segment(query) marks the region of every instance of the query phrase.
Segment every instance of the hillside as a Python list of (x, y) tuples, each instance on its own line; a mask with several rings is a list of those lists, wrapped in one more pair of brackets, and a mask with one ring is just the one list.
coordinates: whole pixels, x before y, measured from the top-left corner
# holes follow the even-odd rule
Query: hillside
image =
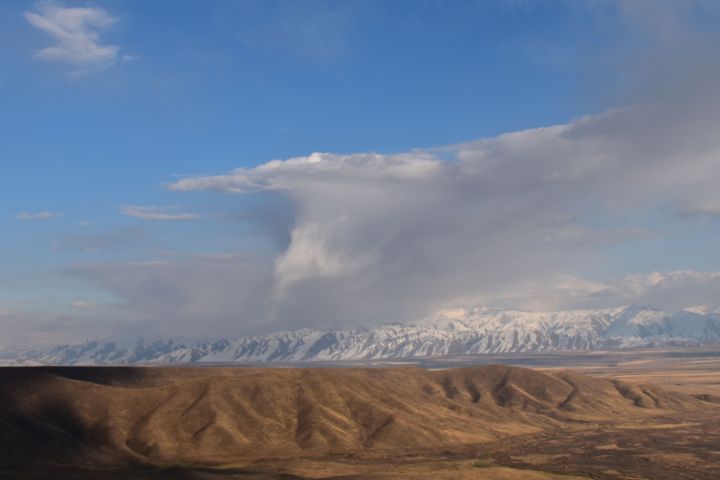
[(579, 422), (655, 415), (675, 411), (690, 411), (702, 408), (705, 402), (677, 393), (670, 393), (653, 386), (640, 387), (563, 372), (550, 375), (522, 368), (496, 366), (439, 371), (408, 368), (382, 369), (287, 369), (177, 368), (155, 369), (131, 368), (25, 368), (0, 370), (0, 430), (5, 453), (4, 462), (31, 461), (33, 456), (59, 456), (104, 457), (142, 462), (230, 462), (245, 459), (348, 453), (370, 450), (439, 449), (491, 441), (510, 435), (525, 434)]

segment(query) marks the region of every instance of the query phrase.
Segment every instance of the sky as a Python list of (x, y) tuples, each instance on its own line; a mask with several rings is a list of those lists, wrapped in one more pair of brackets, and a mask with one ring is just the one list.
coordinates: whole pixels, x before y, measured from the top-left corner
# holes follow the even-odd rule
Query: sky
[(534, 310), (601, 308), (640, 303), (670, 310), (720, 307), (720, 94), (716, 80), (720, 71), (720, 5), (712, 1), (651, 0), (304, 1), (143, 2), (139, 0), (10, 2), (0, 2), (0, 349), (68, 343), (109, 336), (159, 335), (200, 337), (233, 336), (307, 327), (348, 327), (415, 321), (442, 308), (477, 305)]

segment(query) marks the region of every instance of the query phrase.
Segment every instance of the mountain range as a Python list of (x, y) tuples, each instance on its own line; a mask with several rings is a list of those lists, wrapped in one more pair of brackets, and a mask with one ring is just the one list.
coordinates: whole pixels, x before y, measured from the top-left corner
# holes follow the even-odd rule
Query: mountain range
[(179, 339), (137, 339), (129, 342), (109, 339), (87, 341), (73, 345), (62, 345), (46, 349), (5, 352), (0, 356), (0, 365), (72, 365), (265, 362), (322, 361), (341, 361), (527, 352), (572, 351), (662, 346), (691, 346), (720, 341), (720, 314), (691, 311), (666, 312), (646, 306), (631, 305), (607, 309), (536, 312), (479, 307), (442, 311), (412, 324), (388, 324), (371, 328), (345, 329), (302, 329), (234, 339), (221, 338), (210, 341)]

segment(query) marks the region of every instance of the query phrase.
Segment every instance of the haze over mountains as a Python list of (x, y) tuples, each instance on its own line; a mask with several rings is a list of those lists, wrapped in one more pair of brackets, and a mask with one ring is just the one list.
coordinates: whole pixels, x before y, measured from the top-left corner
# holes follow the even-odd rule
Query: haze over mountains
[(667, 312), (638, 305), (610, 309), (533, 312), (478, 307), (443, 311), (410, 325), (384, 325), (373, 328), (320, 330), (304, 329), (233, 339), (222, 338), (209, 341), (186, 339), (136, 339), (128, 342), (109, 339), (88, 341), (74, 345), (63, 345), (48, 349), (3, 353), (0, 364), (39, 365), (83, 365), (157, 363), (206, 363), (320, 361), (341, 361), (497, 353), (536, 352), (626, 348), (638, 347), (697, 345), (720, 341), (720, 314), (684, 310), (676, 312)]

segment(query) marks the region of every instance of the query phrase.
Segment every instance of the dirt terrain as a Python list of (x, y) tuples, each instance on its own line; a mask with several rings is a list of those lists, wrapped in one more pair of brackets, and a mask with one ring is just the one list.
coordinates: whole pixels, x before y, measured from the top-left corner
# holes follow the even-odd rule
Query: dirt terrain
[(498, 365), (443, 369), (408, 367), (378, 368), (53, 367), (0, 368), (0, 478), (147, 479), (228, 479), (243, 478), (450, 479), (477, 478), (510, 479), (596, 478), (679, 479), (720, 478), (720, 400), (713, 372), (663, 366), (654, 372), (646, 363), (644, 368), (599, 365), (582, 369), (586, 374), (546, 366), (544, 371)]

